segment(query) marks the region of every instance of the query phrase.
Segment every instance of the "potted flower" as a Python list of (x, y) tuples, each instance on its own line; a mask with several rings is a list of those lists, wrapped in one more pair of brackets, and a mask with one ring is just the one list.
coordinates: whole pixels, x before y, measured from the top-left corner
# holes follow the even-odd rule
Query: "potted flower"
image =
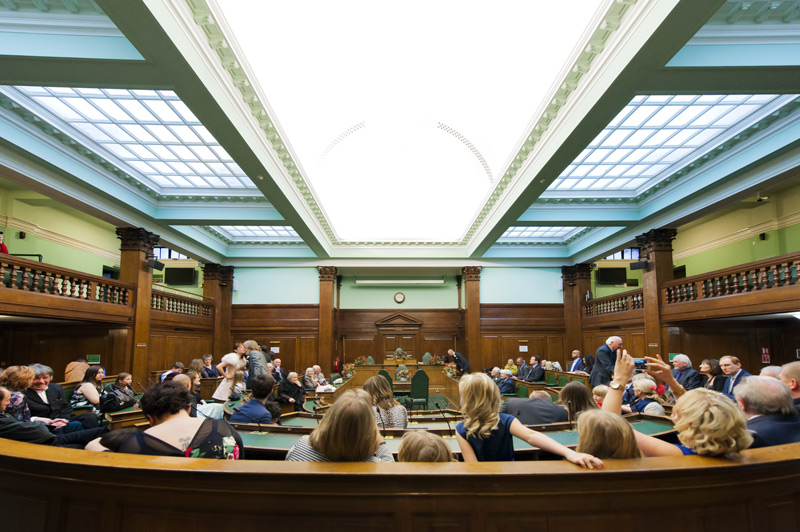
[(429, 359), (428, 364), (429, 365), (436, 366), (440, 366), (445, 365), (439, 356), (434, 356)]
[(456, 375), (457, 367), (456, 369), (456, 364), (454, 362), (450, 362), (446, 364), (445, 365), (445, 370), (449, 376), (453, 377)]
[(355, 364), (351, 363), (348, 363), (343, 365), (343, 376), (346, 378), (352, 378), (354, 372)]
[(395, 351), (395, 360), (405, 360), (409, 358), (409, 357), (400, 346)]
[(407, 382), (409, 381), (410, 373), (407, 369), (401, 369), (397, 371), (396, 376), (398, 382)]
[(355, 365), (366, 365), (367, 363), (367, 357), (365, 356), (360, 356), (355, 359)]

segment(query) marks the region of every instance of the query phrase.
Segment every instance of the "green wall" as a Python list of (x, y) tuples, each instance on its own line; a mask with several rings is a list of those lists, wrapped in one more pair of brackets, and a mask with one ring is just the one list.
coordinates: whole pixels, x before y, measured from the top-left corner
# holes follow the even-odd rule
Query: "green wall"
[(502, 268), (484, 267), (481, 272), (480, 300), (483, 304), (504, 304), (563, 303), (563, 291), (560, 287), (561, 273), (560, 268)]
[[(342, 280), (340, 296), (340, 309), (361, 309), (366, 308), (403, 310), (404, 309), (421, 309), (458, 308), (458, 293), (454, 276), (445, 276), (443, 285), (399, 285), (385, 286), (357, 285), (353, 276), (345, 276)], [(394, 295), (398, 292), (402, 292), (405, 296), (404, 302), (400, 304), (395, 302)], [(391, 279), (403, 279), (403, 277), (391, 275)], [(360, 275), (357, 279), (367, 279)], [(434, 279), (434, 277), (425, 277), (425, 279)]]
[(319, 304), (319, 274), (317, 268), (235, 268), (234, 275), (237, 290), (233, 291), (233, 304)]
[(635, 286), (624, 286), (598, 285), (596, 282), (596, 269), (592, 271), (591, 282), (591, 289), (594, 298), (599, 298), (639, 289), (642, 287), (642, 270), (631, 270), (628, 265), (634, 260), (614, 260), (610, 261), (602, 260), (596, 263), (598, 268), (612, 268), (625, 267), (627, 272), (626, 279), (637, 279), (639, 285)]

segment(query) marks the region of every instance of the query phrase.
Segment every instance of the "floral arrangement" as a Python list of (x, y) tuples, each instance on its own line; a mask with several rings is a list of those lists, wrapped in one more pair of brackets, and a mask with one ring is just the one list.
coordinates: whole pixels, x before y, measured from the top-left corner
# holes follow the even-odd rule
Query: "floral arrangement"
[(432, 356), (429, 360), (427, 364), (429, 365), (436, 366), (440, 366), (444, 365), (444, 363), (438, 354), (437, 356)]
[(395, 356), (395, 360), (406, 360), (410, 358), (405, 352), (402, 348), (398, 347), (394, 352)]
[(366, 365), (367, 363), (367, 357), (365, 356), (360, 356), (355, 359), (355, 365)]
[(351, 363), (347, 363), (343, 365), (343, 375), (347, 377), (351, 377), (353, 374), (355, 366), (355, 364)]
[(455, 375), (457, 370), (456, 364), (454, 362), (450, 362), (446, 364), (445, 365), (445, 369), (447, 373), (451, 375)]
[(401, 369), (396, 372), (396, 377), (398, 380), (401, 379), (408, 379), (410, 375), (410, 372), (406, 369)]

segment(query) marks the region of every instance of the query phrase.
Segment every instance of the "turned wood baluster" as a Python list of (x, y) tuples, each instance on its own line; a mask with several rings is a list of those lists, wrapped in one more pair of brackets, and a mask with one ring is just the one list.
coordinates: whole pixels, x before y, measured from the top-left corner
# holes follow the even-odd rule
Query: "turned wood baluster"
[(784, 266), (783, 273), (783, 277), (782, 284), (793, 284), (792, 278), (791, 265), (792, 265), (791, 261), (787, 261)]
[(725, 275), (722, 280), (723, 288), (723, 294), (726, 295), (730, 295), (731, 293), (730, 280), (730, 275)]
[(76, 298), (80, 298), (81, 282), (81, 280), (77, 278), (73, 278), (73, 293), (72, 297)]
[(787, 273), (786, 278), (789, 284), (791, 285), (795, 284), (796, 280), (796, 275), (799, 273), (797, 269), (797, 265), (793, 262), (787, 262)]
[(0, 261), (0, 287), (7, 287), (6, 282), (5, 284), (6, 263)]
[(25, 267), (27, 268), (22, 268), (22, 273), (20, 289), (25, 290), (29, 289), (30, 278), (29, 271), (30, 273), (30, 268)]
[(758, 284), (759, 290), (767, 287), (768, 277), (767, 273), (766, 268), (764, 269), (759, 269), (759, 282)]
[(33, 277), (30, 289), (32, 291), (40, 292), (39, 286), (39, 283), (41, 278), (41, 274), (40, 270), (36, 269), (32, 271), (33, 273)]

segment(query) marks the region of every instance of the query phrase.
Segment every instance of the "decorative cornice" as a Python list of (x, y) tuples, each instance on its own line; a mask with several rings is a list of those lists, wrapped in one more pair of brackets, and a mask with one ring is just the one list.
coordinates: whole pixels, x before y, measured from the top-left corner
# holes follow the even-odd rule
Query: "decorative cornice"
[(591, 279), (591, 274), (592, 264), (588, 263), (580, 263), (572, 266), (562, 266), (562, 280), (570, 286), (575, 286), (577, 281), (581, 279)]
[(119, 251), (113, 251), (87, 243), (69, 236), (63, 235), (41, 227), (39, 225), (8, 216), (0, 216), (0, 225), (10, 229), (26, 232), (30, 236), (46, 240), (78, 250), (82, 252), (94, 254), (103, 258), (117, 262), (121, 259)]
[(532, 241), (498, 241), (493, 245), (500, 246), (566, 246), (568, 245), (577, 239), (585, 235), (596, 228), (592, 227), (587, 227), (568, 238), (560, 242), (552, 241), (549, 242), (545, 241), (538, 242)]
[(214, 263), (207, 263), (203, 265), (203, 277), (204, 281), (218, 281), (221, 286), (225, 286), (228, 284), (232, 283), (234, 276), (234, 266), (224, 266)]
[(467, 266), (462, 268), (462, 277), (465, 282), (474, 281), (480, 281), (480, 275), (482, 268), (481, 266)]
[(117, 236), (121, 241), (120, 251), (139, 251), (147, 254), (151, 254), (154, 247), (159, 243), (160, 236), (141, 228), (121, 227), (117, 227), (116, 232)]
[(300, 245), (307, 247), (305, 243), (301, 240), (287, 241), (241, 241), (233, 240), (216, 230), (210, 226), (200, 226), (200, 228), (211, 234), (229, 246), (234, 245), (250, 246), (279, 245), (287, 246), (288, 245)]
[(654, 229), (636, 237), (637, 244), (642, 254), (648, 254), (661, 251), (672, 252), (672, 242), (677, 234), (677, 230), (673, 228), (663, 228), (661, 229)]
[(319, 278), (321, 282), (335, 282), (337, 275), (337, 268), (333, 266), (319, 266), (318, 269), (319, 274)]

